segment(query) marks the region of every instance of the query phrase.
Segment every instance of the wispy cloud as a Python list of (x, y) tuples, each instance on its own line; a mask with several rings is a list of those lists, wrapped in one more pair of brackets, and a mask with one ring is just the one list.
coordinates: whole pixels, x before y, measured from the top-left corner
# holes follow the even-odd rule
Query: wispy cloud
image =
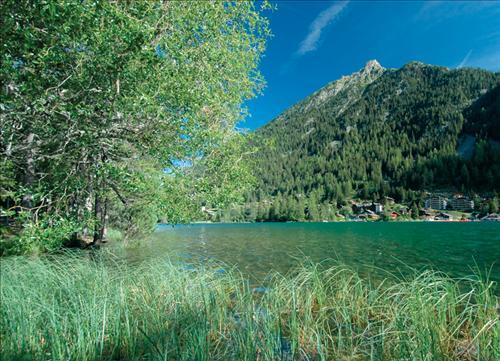
[(338, 1), (334, 3), (326, 9), (320, 13), (318, 15), (310, 25), (308, 34), (307, 35), (300, 44), (296, 54), (300, 56), (312, 51), (316, 50), (322, 34), (323, 30), (336, 19), (341, 12), (345, 9), (349, 2), (349, 0), (345, 1)]
[(437, 1), (425, 1), (422, 5), (420, 9), (417, 13), (415, 17), (415, 19), (420, 19), (428, 17), (439, 7), (444, 4), (444, 1), (440, 1), (436, 0)]
[(486, 52), (479, 56), (469, 60), (467, 64), (470, 66), (483, 68), (492, 71), (500, 71), (500, 49), (499, 48), (491, 50), (493, 51)]
[(500, 3), (497, 1), (437, 1), (431, 0), (423, 3), (420, 9), (415, 16), (414, 20), (421, 21), (432, 21), (433, 23), (440, 22), (446, 19), (462, 15), (469, 15), (476, 12), (487, 10), (494, 13), (500, 13)]
[(472, 49), (470, 50), (469, 50), (465, 57), (462, 60), (457, 67), (457, 68), (461, 68), (465, 66), (468, 62), (472, 53)]

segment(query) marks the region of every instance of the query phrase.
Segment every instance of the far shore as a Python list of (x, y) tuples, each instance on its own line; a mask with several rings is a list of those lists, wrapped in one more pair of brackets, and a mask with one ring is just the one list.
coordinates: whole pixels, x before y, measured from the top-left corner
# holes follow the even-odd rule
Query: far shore
[[(439, 220), (417, 219), (415, 220), (411, 219), (389, 220), (355, 220), (350, 219), (346, 220), (310, 221), (267, 221), (259, 222), (241, 221), (227, 222), (199, 221), (195, 221), (188, 224), (270, 224), (303, 223), (307, 224), (308, 223), (482, 223), (499, 222), (500, 220), (461, 220), (457, 219), (451, 220)], [(168, 225), (168, 223), (158, 223), (158, 225)]]

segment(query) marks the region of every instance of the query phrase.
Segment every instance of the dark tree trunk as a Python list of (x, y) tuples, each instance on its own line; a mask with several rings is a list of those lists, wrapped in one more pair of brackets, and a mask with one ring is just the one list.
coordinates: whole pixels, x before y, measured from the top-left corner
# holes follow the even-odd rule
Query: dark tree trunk
[(101, 208), (101, 202), (98, 189), (95, 193), (94, 206), (94, 220), (96, 223), (94, 227), (93, 244), (94, 245), (100, 245), (102, 242), (102, 234), (101, 229), (102, 225), (100, 224), (102, 211)]
[(109, 201), (106, 195), (103, 200), (102, 198), (105, 193), (105, 182), (101, 177), (97, 182), (95, 193), (94, 208), (94, 219), (96, 223), (94, 228), (93, 245), (98, 246), (104, 243), (105, 238), (106, 234), (106, 229), (108, 218), (108, 205)]
[[(106, 229), (108, 218), (108, 199), (106, 193), (106, 182), (102, 174), (96, 174), (94, 208), (94, 219), (96, 223), (94, 227), (94, 232), (92, 245), (96, 246), (100, 246), (104, 242), (106, 234)], [(99, 161), (96, 165), (97, 170), (100, 165), (106, 163), (107, 159), (106, 155), (103, 150), (101, 155), (100, 164)]]
[(107, 215), (108, 207), (108, 198), (106, 197), (104, 201), (104, 205), (101, 210), (101, 214), (100, 231), (100, 240), (101, 242), (105, 242), (106, 238), (107, 229), (108, 213)]

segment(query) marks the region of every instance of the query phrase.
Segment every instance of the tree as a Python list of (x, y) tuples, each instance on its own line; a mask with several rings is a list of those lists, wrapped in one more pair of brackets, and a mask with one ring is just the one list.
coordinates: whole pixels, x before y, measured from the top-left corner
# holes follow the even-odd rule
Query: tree
[(498, 199), (496, 196), (491, 199), (490, 199), (488, 203), (489, 209), (488, 208), (489, 213), (497, 213), (499, 208), (498, 203)]
[(416, 202), (413, 202), (413, 203), (410, 210), (411, 212), (411, 216), (413, 219), (417, 219), (419, 216), (419, 210), (417, 205)]
[(320, 220), (320, 212), (318, 206), (318, 205), (316, 202), (310, 201), (308, 205), (307, 218), (307, 220), (312, 221), (316, 221)]
[[(241, 136), (233, 129), (244, 113), (241, 104), (261, 90), (264, 81), (256, 69), (268, 35), (267, 21), (252, 2), (200, 2), (86, 1), (74, 0), (35, 2), (5, 0), (0, 6), (2, 16), (1, 81), (1, 138), (2, 166), (12, 170), (6, 191), (11, 192), (9, 208), (4, 201), (1, 206), (22, 224), (50, 229), (57, 220), (68, 223), (67, 232), (59, 237), (62, 241), (72, 234), (91, 238), (96, 245), (103, 240), (108, 219), (120, 217), (121, 226), (127, 228), (149, 228), (160, 218), (173, 222), (188, 220), (198, 213), (200, 200), (225, 204), (238, 197), (251, 178), (241, 161)], [(43, 249), (46, 239), (39, 237), (38, 247)], [(144, 226), (135, 227), (145, 219)]]

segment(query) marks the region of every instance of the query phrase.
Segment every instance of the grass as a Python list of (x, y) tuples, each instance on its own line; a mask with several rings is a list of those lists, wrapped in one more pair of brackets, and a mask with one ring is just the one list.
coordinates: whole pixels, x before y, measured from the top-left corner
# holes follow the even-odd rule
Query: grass
[(266, 289), (252, 289), (240, 274), (215, 267), (192, 270), (164, 261), (158, 261), (136, 266), (128, 266), (103, 253), (71, 253), (61, 256), (36, 258), (16, 257), (1, 260), (1, 293), (0, 348), (2, 360), (496, 360), (500, 359), (500, 327), (498, 317), (498, 301), (493, 284), (475, 277), (468, 279), (454, 280), (434, 271), (415, 274), (413, 278), (386, 281), (376, 286), (359, 277), (357, 273), (341, 265), (325, 269), (318, 265), (303, 266), (286, 276), (274, 275), (269, 281)]

